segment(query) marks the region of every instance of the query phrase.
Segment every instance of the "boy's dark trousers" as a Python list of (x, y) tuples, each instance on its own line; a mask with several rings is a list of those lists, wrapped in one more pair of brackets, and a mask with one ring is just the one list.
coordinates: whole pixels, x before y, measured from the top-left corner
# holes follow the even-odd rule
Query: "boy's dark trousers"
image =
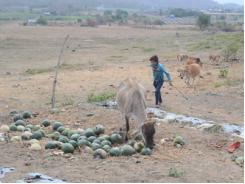
[(155, 79), (153, 84), (155, 88), (155, 97), (156, 105), (159, 105), (157, 104), (162, 103), (161, 92), (161, 90), (160, 92), (162, 85), (163, 87), (163, 80), (157, 81)]

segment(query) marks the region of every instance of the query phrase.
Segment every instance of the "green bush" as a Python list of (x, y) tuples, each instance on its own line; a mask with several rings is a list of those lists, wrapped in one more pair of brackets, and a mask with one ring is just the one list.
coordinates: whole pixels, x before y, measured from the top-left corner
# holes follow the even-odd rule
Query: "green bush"
[(103, 15), (104, 18), (106, 22), (111, 23), (113, 22), (113, 12), (110, 10), (106, 10)]
[(220, 69), (220, 75), (218, 75), (222, 78), (227, 78), (228, 74), (228, 69), (226, 68), (222, 68), (224, 69)]
[(229, 24), (228, 24), (224, 21), (220, 22), (217, 22), (214, 26), (221, 30), (221, 31), (228, 32), (232, 32), (236, 31), (236, 26)]
[(210, 15), (202, 14), (201, 13), (198, 17), (197, 22), (198, 27), (202, 30), (206, 28), (210, 25), (210, 18), (211, 20)]
[(153, 21), (152, 24), (155, 25), (164, 25), (166, 23), (164, 21), (160, 19), (157, 19)]
[(89, 94), (87, 100), (89, 103), (96, 102), (102, 102), (113, 98), (117, 95), (116, 94), (115, 92), (105, 92), (101, 94), (99, 94), (97, 95), (93, 93)]
[(119, 10), (116, 10), (114, 18), (116, 21), (119, 21), (119, 23), (126, 23), (128, 20), (128, 12), (123, 10), (117, 9)]
[(80, 18), (78, 18), (77, 21), (77, 23), (82, 23), (82, 19)]
[(239, 46), (237, 44), (233, 43), (232, 43), (229, 45), (224, 49), (222, 55), (223, 53), (224, 61), (228, 62), (235, 58), (237, 58), (237, 53), (239, 49)]
[(41, 17), (37, 20), (37, 24), (43, 25), (47, 25), (48, 23), (47, 19), (45, 17)]

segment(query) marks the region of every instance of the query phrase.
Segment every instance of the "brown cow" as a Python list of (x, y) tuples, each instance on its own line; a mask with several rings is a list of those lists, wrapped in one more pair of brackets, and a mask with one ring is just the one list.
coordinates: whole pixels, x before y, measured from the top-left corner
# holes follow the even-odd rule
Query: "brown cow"
[(177, 56), (177, 61), (180, 62), (184, 61), (189, 58), (188, 57), (187, 55), (179, 54)]
[(192, 86), (194, 86), (194, 82), (196, 78), (202, 78), (201, 74), (200, 76), (201, 70), (201, 68), (199, 64), (195, 63), (188, 65), (186, 65), (184, 69), (179, 69), (178, 71), (180, 74), (180, 78), (185, 80), (185, 82), (189, 87), (190, 85), (190, 81), (192, 78)]
[(203, 64), (200, 59), (201, 58), (193, 57), (188, 57), (187, 62), (186, 60), (186, 65), (195, 64), (195, 63), (201, 66), (200, 67), (204, 66), (203, 65)]
[(210, 55), (209, 58), (209, 62), (212, 63), (218, 64), (220, 60), (221, 56), (219, 55)]
[(147, 147), (151, 148), (152, 149), (154, 145), (155, 123), (153, 122), (148, 122), (146, 114), (146, 104), (145, 100), (146, 96), (146, 92), (144, 87), (134, 79), (130, 78), (129, 78), (120, 83), (117, 95), (117, 99), (118, 107), (121, 112), (122, 116), (125, 118), (126, 124), (126, 132), (125, 141), (129, 140), (128, 139), (129, 124), (129, 120), (132, 116), (136, 121), (137, 123), (145, 143)]

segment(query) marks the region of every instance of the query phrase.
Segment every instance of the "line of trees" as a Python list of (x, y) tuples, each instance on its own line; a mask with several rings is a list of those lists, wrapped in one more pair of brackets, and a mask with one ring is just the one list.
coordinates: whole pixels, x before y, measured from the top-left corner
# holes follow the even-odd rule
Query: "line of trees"
[(128, 12), (127, 11), (118, 9), (119, 10), (114, 11), (108, 10), (104, 11), (103, 15), (99, 14), (98, 14), (93, 17), (91, 17), (85, 20), (78, 19), (78, 23), (81, 23), (81, 26), (89, 26), (93, 27), (97, 25), (112, 24), (112, 23), (125, 24), (128, 22), (129, 16)]
[(141, 15), (136, 14), (138, 13), (129, 14), (127, 11), (118, 9), (118, 10), (115, 11), (107, 10), (101, 15), (102, 14), (98, 14), (93, 17), (87, 18), (89, 19), (83, 20), (79, 19), (77, 23), (81, 23), (81, 26), (89, 26), (93, 27), (97, 25), (113, 24), (117, 24), (121, 25), (126, 24), (132, 24), (151, 25), (161, 25), (165, 24), (163, 20), (160, 18), (151, 18), (151, 16)]
[(107, 21), (110, 22), (116, 22), (123, 23), (127, 23), (129, 15), (127, 11), (118, 9), (118, 11), (117, 9), (114, 13), (110, 10), (106, 10), (104, 13), (104, 16)]
[(186, 17), (195, 16), (199, 16), (200, 14), (200, 12), (198, 11), (190, 10), (179, 8), (173, 8), (175, 9), (170, 9), (168, 13), (168, 14), (173, 15), (176, 17)]

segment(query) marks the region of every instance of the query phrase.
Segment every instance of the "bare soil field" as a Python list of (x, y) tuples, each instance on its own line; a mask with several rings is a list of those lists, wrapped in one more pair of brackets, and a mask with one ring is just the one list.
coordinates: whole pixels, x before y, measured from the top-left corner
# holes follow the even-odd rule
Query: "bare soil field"
[[(240, 53), (241, 62), (232, 64), (224, 63), (217, 65), (211, 65), (208, 60), (209, 54), (220, 53), (231, 39), (243, 38), (243, 33), (232, 33), (200, 31), (190, 26), (166, 26), (159, 29), (150, 29), (110, 26), (103, 26), (95, 28), (78, 27), (22, 26), (16, 23), (0, 25), (0, 125), (12, 123), (8, 114), (12, 111), (29, 110), (40, 113), (37, 117), (30, 120), (33, 124), (40, 124), (41, 120), (46, 119), (61, 121), (67, 126), (73, 128), (81, 128), (92, 127), (99, 123), (104, 125), (108, 134), (119, 129), (122, 123), (118, 109), (106, 109), (87, 102), (88, 96), (93, 93), (98, 94), (116, 91), (111, 85), (117, 86), (122, 80), (128, 77), (136, 77), (150, 92), (146, 103), (149, 107), (154, 106), (154, 89), (152, 85), (152, 73), (148, 59), (154, 54), (158, 54), (161, 61), (173, 77), (173, 84), (187, 96), (189, 100), (185, 100), (177, 90), (166, 83), (162, 91), (163, 97), (163, 109), (167, 111), (215, 121), (217, 123), (228, 123), (243, 125), (244, 121), (244, 109), (243, 105), (244, 97), (244, 73), (243, 52)], [(104, 160), (96, 160), (90, 155), (78, 152), (69, 157), (51, 155), (51, 151), (32, 152), (23, 144), (6, 143), (0, 142), (1, 155), (0, 160), (0, 166), (16, 168), (15, 172), (6, 174), (2, 182), (13, 182), (24, 177), (29, 172), (38, 172), (70, 182), (244, 182), (243, 169), (231, 161), (231, 155), (226, 150), (227, 145), (236, 140), (241, 141), (241, 146), (233, 155), (243, 156), (244, 143), (243, 139), (220, 133), (206, 133), (190, 128), (184, 128), (178, 125), (163, 124), (157, 125), (156, 138), (156, 146), (152, 156), (145, 156), (137, 155), (129, 157), (108, 158)], [(177, 62), (175, 56), (180, 53), (200, 57), (204, 64), (202, 71), (203, 78), (200, 79), (196, 90), (186, 87), (184, 81), (179, 78), (177, 69), (182, 68), (183, 64)], [(50, 104), (52, 84), (54, 75), (54, 68), (56, 64), (62, 42), (68, 33), (70, 36), (62, 60), (62, 66), (58, 77), (57, 94), (57, 106), (60, 112), (56, 114), (50, 114)], [(181, 149), (174, 147), (171, 141), (163, 145), (159, 144), (161, 138), (173, 138), (176, 134), (180, 134), (187, 140), (187, 144)], [(174, 167), (183, 170), (183, 176), (176, 178), (168, 176), (169, 169)], [(224, 65), (229, 67), (228, 78), (219, 78), (220, 70)], [(86, 115), (89, 113), (95, 113), (92, 117)], [(202, 46), (208, 42), (209, 47)], [(42, 140), (43, 146), (47, 139)]]

